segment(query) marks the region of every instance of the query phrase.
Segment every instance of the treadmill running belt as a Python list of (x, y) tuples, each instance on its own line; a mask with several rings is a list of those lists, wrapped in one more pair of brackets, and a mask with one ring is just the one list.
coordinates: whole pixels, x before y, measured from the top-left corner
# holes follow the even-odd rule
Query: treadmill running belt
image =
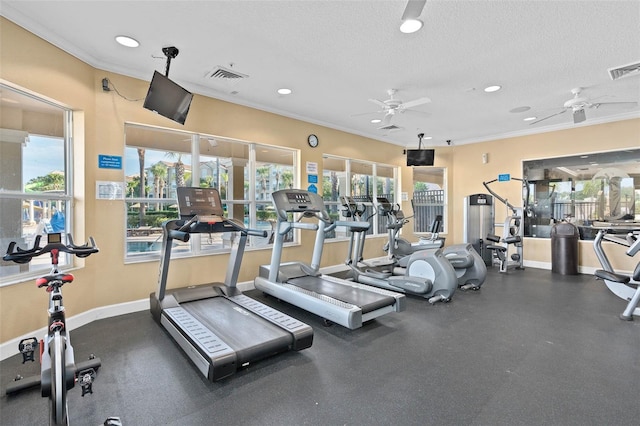
[(328, 296), (335, 299), (360, 307), (363, 313), (367, 313), (395, 303), (395, 298), (367, 290), (360, 289), (347, 284), (342, 284), (312, 276), (304, 276), (302, 277), (294, 278), (287, 281), (287, 284), (291, 284), (309, 291)]
[(287, 349), (292, 346), (293, 338), (290, 333), (249, 311), (222, 297), (216, 297), (182, 304), (179, 305), (195, 317), (204, 325), (211, 330), (235, 351), (240, 364), (258, 359)]

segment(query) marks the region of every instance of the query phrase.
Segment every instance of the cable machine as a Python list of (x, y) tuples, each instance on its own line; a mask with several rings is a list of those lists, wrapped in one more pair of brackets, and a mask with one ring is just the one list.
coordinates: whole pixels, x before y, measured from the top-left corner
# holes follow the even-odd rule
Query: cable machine
[[(501, 174), (498, 178), (487, 182), (482, 182), (489, 193), (496, 199), (503, 203), (507, 208), (507, 215), (503, 223), (496, 223), (495, 227), (503, 227), (502, 236), (494, 235), (487, 235), (487, 240), (494, 242), (486, 247), (493, 252), (493, 264), (498, 265), (501, 273), (505, 273), (511, 268), (520, 269), (524, 269), (523, 262), (524, 217), (527, 207), (529, 196), (529, 185), (526, 179), (513, 178), (508, 174)], [(523, 200), (522, 207), (517, 207), (511, 204), (507, 199), (502, 197), (492, 190), (489, 185), (495, 182), (507, 182), (512, 180), (519, 181), (522, 185), (522, 194)]]

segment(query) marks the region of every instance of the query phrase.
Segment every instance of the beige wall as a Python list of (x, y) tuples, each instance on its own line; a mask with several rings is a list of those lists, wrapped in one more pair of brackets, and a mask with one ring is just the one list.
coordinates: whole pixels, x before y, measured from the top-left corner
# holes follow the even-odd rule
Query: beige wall
[[(75, 139), (82, 145), (76, 151), (76, 167), (84, 168), (85, 179), (77, 183), (76, 218), (75, 236), (94, 236), (102, 252), (86, 259), (84, 268), (75, 271), (76, 281), (64, 290), (68, 315), (74, 315), (98, 307), (146, 298), (155, 288), (158, 270), (158, 261), (124, 265), (124, 207), (122, 201), (95, 200), (95, 181), (124, 181), (123, 170), (97, 169), (97, 154), (124, 155), (124, 122), (134, 122), (213, 134), (280, 146), (294, 147), (301, 150), (301, 164), (311, 161), (322, 165), (322, 153), (399, 165), (405, 162), (401, 147), (202, 96), (195, 96), (186, 125), (181, 126), (143, 109), (141, 101), (133, 102), (121, 98), (113, 92), (103, 92), (101, 81), (106, 76), (127, 98), (140, 99), (145, 96), (148, 82), (95, 69), (6, 20), (0, 17), (0, 78), (65, 104), (77, 111)], [(437, 148), (435, 166), (447, 167), (449, 236), (447, 242), (462, 242), (462, 205), (464, 195), (484, 191), (481, 181), (494, 179), (499, 172), (520, 176), (522, 159), (553, 156), (639, 145), (640, 119), (539, 135), (507, 139), (470, 145)], [(0, 343), (45, 326), (46, 297), (30, 281), (0, 288)], [(169, 287), (223, 280), (228, 255), (218, 255), (172, 261)], [(258, 266), (269, 262), (270, 250), (247, 251), (239, 281), (250, 281), (257, 274)], [(530, 241), (525, 241), (525, 259), (548, 263), (548, 240)], [(314, 236), (303, 235), (302, 246), (286, 249), (282, 260), (310, 259)], [(343, 263), (347, 243), (328, 243), (323, 260), (323, 266)], [(402, 166), (401, 180), (402, 190), (411, 196), (412, 169)], [(382, 256), (382, 239), (375, 239), (367, 245), (366, 257)], [(590, 249), (582, 245), (582, 258), (585, 265), (597, 266)], [(306, 138), (311, 132), (319, 136), (320, 148), (308, 148)], [(519, 199), (519, 188), (505, 194), (512, 200)], [(481, 153), (489, 153), (489, 164), (482, 164)], [(411, 212), (411, 204), (403, 202), (403, 210)]]

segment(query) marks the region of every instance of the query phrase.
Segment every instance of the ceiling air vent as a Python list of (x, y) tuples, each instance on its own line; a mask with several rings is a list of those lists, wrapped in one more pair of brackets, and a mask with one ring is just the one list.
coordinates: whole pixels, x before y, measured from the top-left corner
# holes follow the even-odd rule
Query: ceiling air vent
[(609, 69), (608, 71), (612, 80), (616, 80), (622, 78), (640, 74), (640, 62), (635, 62), (637, 63), (633, 63)]
[(210, 78), (225, 80), (232, 80), (248, 78), (250, 76), (235, 71), (231, 69), (220, 66), (216, 66), (214, 69), (206, 74)]
[(393, 124), (383, 126), (377, 128), (380, 130), (388, 130), (392, 131), (393, 130), (398, 130), (402, 128)]

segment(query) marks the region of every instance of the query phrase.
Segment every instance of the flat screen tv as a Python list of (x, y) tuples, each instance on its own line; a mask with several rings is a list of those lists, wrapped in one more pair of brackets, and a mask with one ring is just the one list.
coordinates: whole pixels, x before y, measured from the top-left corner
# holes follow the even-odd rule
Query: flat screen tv
[(407, 159), (407, 166), (433, 166), (434, 162), (434, 149), (409, 149), (406, 151)]
[(143, 107), (184, 125), (188, 113), (193, 96), (190, 92), (185, 89), (157, 71), (155, 71), (148, 90)]

